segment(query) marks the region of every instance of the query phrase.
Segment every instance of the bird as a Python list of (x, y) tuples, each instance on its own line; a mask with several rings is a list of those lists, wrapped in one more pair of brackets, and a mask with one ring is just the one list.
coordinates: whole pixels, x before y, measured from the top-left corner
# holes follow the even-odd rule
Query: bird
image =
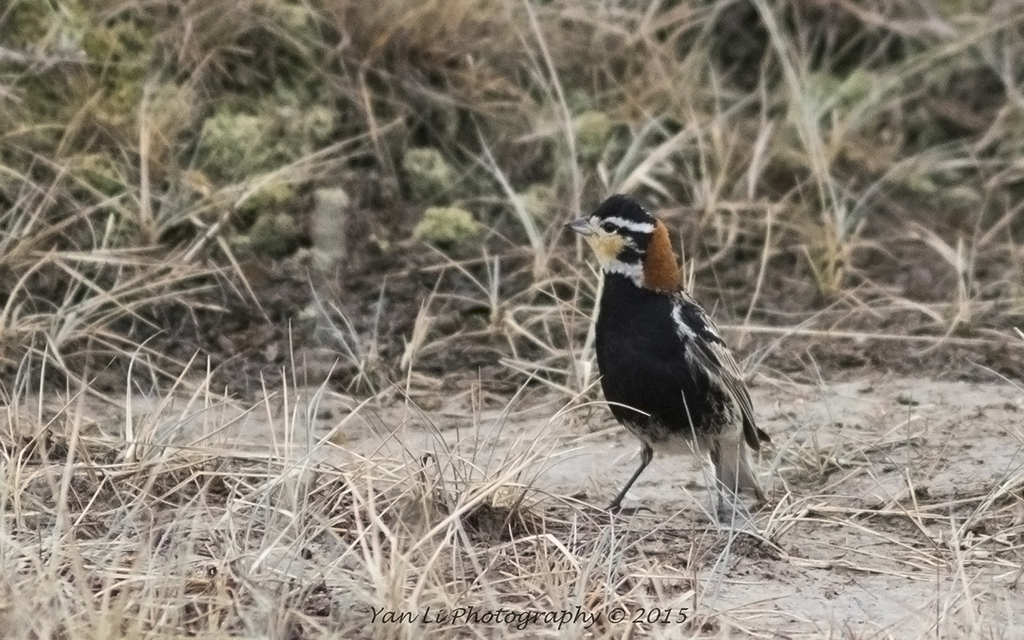
[(598, 304), (595, 347), (602, 391), (615, 419), (641, 441), (640, 465), (606, 509), (614, 513), (620, 512), (623, 499), (657, 452), (691, 451), (710, 458), (715, 470), (719, 518), (734, 512), (740, 493), (751, 493), (759, 503), (765, 501), (751, 462), (751, 453), (770, 440), (768, 434), (756, 426), (751, 398), (740, 369), (710, 316), (680, 283), (680, 270), (666, 225), (627, 195), (617, 194), (606, 199), (592, 214), (568, 222), (565, 226), (585, 240), (597, 258), (604, 280)]

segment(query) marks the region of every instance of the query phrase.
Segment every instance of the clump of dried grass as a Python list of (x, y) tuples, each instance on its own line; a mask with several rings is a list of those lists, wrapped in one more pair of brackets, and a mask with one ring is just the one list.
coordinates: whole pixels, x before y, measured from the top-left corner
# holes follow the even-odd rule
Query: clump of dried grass
[[(749, 580), (775, 586), (785, 575), (826, 571), (920, 581), (922, 571), (941, 576), (938, 591), (919, 628), (926, 636), (936, 629), (999, 629), (1005, 620), (988, 619), (980, 580), (1012, 581), (1021, 549), (1021, 474), (1012, 470), (985, 492), (935, 499), (908, 480), (910, 492), (880, 505), (838, 494), (849, 479), (867, 473), (894, 448), (916, 446), (914, 433), (901, 423), (866, 440), (832, 432), (822, 441), (804, 437), (816, 426), (804, 423), (766, 452), (765, 467), (784, 480), (769, 510), (739, 528), (709, 526), (706, 514), (643, 514), (616, 518), (546, 494), (536, 478), (558, 458), (562, 410), (521, 436), (507, 432), (513, 405), (485, 416), (467, 411), (452, 434), (418, 411), (381, 413), (375, 400), (352, 404), (342, 413), (323, 413), (328, 390), (281, 385), (249, 407), (218, 397), (208, 385), (190, 393), (170, 386), (144, 403), (139, 395), (114, 405), (90, 400), (81, 388), (40, 399), (32, 384), (10, 400), (0, 435), (0, 549), (4, 595), (0, 614), (9, 638), (169, 637), (183, 632), (200, 637), (282, 634), (292, 637), (459, 637), (472, 632), (511, 638), (554, 632), (597, 638), (668, 631), (688, 637), (727, 637), (739, 631), (756, 634), (779, 620), (771, 605), (725, 606)], [(334, 444), (361, 419), (378, 426), (368, 454), (347, 453)], [(843, 480), (804, 473), (815, 450), (819, 459), (855, 460), (842, 467)], [(584, 612), (594, 617), (530, 621), (534, 612)], [(847, 531), (842, 555), (814, 534)], [(470, 606), (481, 614), (501, 610), (515, 615), (502, 623), (470, 617)], [(437, 623), (437, 616), (458, 610), (466, 617)], [(628, 612), (628, 623), (610, 619), (618, 610)]]
[[(605, 536), (596, 543), (568, 522), (551, 521), (529, 481), (550, 453), (536, 439), (497, 458), (478, 458), (464, 448), (450, 449), (439, 439), (435, 455), (353, 459), (331, 455), (333, 434), (357, 416), (350, 413), (325, 433), (312, 434), (318, 392), (305, 396), (285, 386), (249, 409), (234, 408), (206, 388), (187, 397), (172, 389), (145, 410), (124, 402), (125, 426), (117, 429), (104, 405), (88, 400), (82, 390), (44, 400), (28, 393), (12, 400), (0, 439), (2, 484), (0, 532), (4, 598), (0, 613), (7, 637), (162, 637), (183, 632), (196, 636), (282, 634), (292, 637), (402, 637), (430, 625), (367, 624), (374, 610), (416, 612), (469, 606), (534, 610), (575, 605), (602, 608), (604, 572), (620, 568), (578, 555), (586, 552), (621, 554)], [(250, 438), (220, 443), (219, 432), (264, 407), (281, 406), (284, 412), (268, 414), (270, 450), (253, 447)], [(455, 637), (477, 626), (467, 619), (437, 628), (443, 637)], [(528, 626), (510, 633), (528, 637), (537, 626)]]

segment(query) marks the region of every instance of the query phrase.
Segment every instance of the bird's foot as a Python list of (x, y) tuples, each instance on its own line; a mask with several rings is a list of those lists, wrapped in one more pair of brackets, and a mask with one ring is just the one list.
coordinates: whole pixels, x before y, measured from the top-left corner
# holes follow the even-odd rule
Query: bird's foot
[(620, 516), (631, 517), (643, 511), (646, 511), (653, 514), (653, 510), (647, 507), (639, 506), (641, 507), (623, 507), (618, 503), (613, 503), (604, 510), (613, 516)]
[(753, 524), (755, 515), (764, 507), (767, 501), (757, 500), (748, 506), (735, 494), (725, 495), (720, 494), (718, 499), (716, 512), (718, 523), (725, 526), (742, 528)]

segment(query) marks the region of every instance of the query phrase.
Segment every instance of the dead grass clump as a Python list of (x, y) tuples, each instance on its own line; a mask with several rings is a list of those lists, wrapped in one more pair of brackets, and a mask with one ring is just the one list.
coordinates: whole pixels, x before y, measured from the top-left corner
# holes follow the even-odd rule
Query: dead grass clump
[[(855, 425), (805, 441), (779, 438), (777, 451), (766, 451), (786, 489), (768, 510), (735, 527), (711, 525), (699, 508), (612, 517), (544, 493), (543, 473), (563, 456), (551, 447), (567, 436), (559, 411), (525, 431), (512, 404), (485, 411), (476, 397), (450, 426), (412, 407), (387, 407), (377, 402), (327, 401), (328, 390), (281, 385), (249, 407), (216, 396), (208, 386), (186, 395), (179, 389), (148, 401), (139, 393), (115, 405), (77, 393), (39, 399), (32, 385), (12, 401), (0, 450), (0, 559), (4, 604), (0, 612), (16, 639), (58, 634), (75, 640), (117, 633), (128, 637), (288, 635), (292, 637), (407, 637), (424, 633), (449, 638), (477, 632), (515, 638), (558, 632), (604, 639), (630, 632), (721, 637), (758, 630), (778, 618), (771, 585), (800, 584), (850, 588), (849, 575), (873, 585), (939, 584), (929, 611), (943, 630), (961, 624), (1000, 627), (1004, 618), (984, 619), (985, 594), (1016, 577), (1021, 552), (1020, 473), (1015, 466), (988, 486), (974, 483), (955, 496), (929, 489), (936, 445), (914, 430), (927, 399), (907, 403), (908, 393), (894, 394), (899, 421), (886, 432), (869, 432)], [(839, 474), (806, 476), (799, 464), (811, 449), (856, 461)], [(884, 465), (901, 456), (912, 456), (905, 478), (891, 476)], [(859, 482), (889, 499), (880, 503), (856, 491)], [(354, 425), (361, 420), (380, 433), (357, 435)], [(346, 450), (333, 444), (343, 432), (351, 435)], [(933, 618), (898, 627), (925, 629)], [(797, 423), (793, 431), (805, 434), (814, 424)]]

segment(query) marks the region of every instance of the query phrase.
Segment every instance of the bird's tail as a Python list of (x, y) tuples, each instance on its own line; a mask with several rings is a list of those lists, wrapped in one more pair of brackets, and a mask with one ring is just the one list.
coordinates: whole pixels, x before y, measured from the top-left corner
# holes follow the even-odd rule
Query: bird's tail
[(749, 450), (742, 439), (732, 442), (719, 442), (714, 461), (719, 488), (720, 496), (732, 498), (744, 492), (750, 493), (761, 503), (764, 499), (764, 495), (753, 472)]

